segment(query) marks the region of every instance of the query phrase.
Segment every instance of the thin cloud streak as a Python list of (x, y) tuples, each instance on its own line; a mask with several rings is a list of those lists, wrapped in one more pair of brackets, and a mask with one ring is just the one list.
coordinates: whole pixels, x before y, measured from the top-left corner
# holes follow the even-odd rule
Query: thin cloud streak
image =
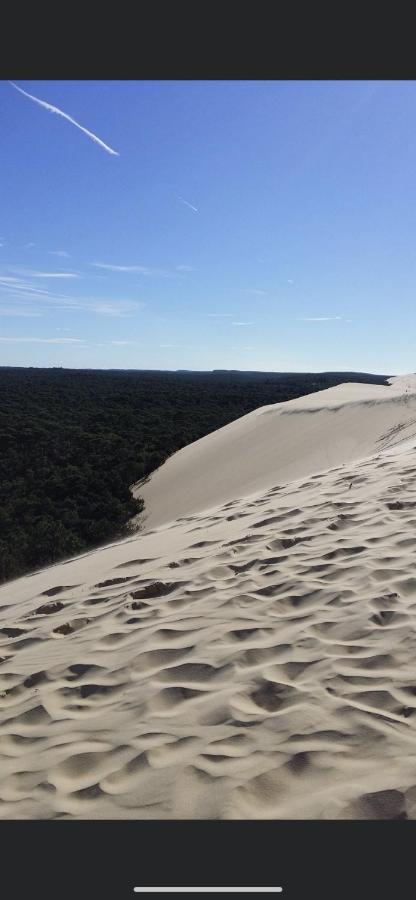
[[(15, 274), (11, 276), (0, 274), (0, 280), (19, 281), (22, 277), (46, 279), (78, 279), (82, 277), (79, 272), (55, 271), (42, 271), (29, 269), (25, 267), (20, 267), (10, 266), (5, 269), (14, 273)], [(19, 276), (17, 279), (15, 275)]]
[(15, 317), (22, 317), (35, 318), (42, 317), (43, 313), (36, 311), (32, 311), (24, 309), (0, 307), (0, 316)]
[[(65, 294), (55, 293), (42, 289), (37, 289), (27, 282), (7, 276), (0, 276), (0, 299), (10, 303), (11, 298), (14, 302), (25, 303), (36, 303), (38, 307), (49, 310), (80, 310), (106, 316), (123, 317), (130, 317), (146, 305), (142, 300), (119, 300), (113, 301), (100, 298), (71, 297)], [(2, 292), (5, 296), (1, 297)]]
[(63, 297), (64, 295), (55, 294), (45, 289), (36, 288), (30, 284), (16, 280), (13, 282), (4, 279), (0, 277), (0, 291), (7, 291), (8, 296), (11, 294), (15, 295), (15, 299), (36, 300), (47, 302), (54, 299)]
[(339, 316), (332, 317), (326, 316), (323, 316), (319, 317), (303, 317), (297, 320), (300, 321), (316, 322), (331, 321), (339, 321), (343, 320), (343, 317)]
[(111, 271), (128, 273), (149, 274), (151, 270), (147, 268), (142, 266), (132, 265), (123, 265), (103, 263), (97, 262), (93, 262), (92, 265), (96, 267)]
[(34, 343), (61, 344), (84, 343), (84, 339), (64, 338), (49, 338), (27, 337), (0, 337), (0, 343), (27, 343), (29, 342)]
[(127, 301), (120, 301), (110, 302), (112, 301), (88, 300), (67, 298), (63, 303), (60, 303), (60, 308), (70, 310), (81, 310), (85, 312), (91, 312), (100, 315), (123, 318), (131, 316), (137, 311), (145, 306), (143, 302)]
[(135, 265), (121, 265), (97, 262), (93, 262), (92, 266), (102, 269), (114, 272), (118, 272), (132, 274), (137, 274), (149, 276), (173, 277), (173, 275), (165, 270), (153, 269), (145, 266)]
[(23, 273), (31, 277), (37, 278), (68, 279), (76, 278), (77, 279), (81, 277), (79, 273), (63, 272), (50, 272), (28, 271), (27, 270)]
[(199, 210), (186, 200), (185, 199), (178, 195), (176, 195), (177, 199), (185, 205), (195, 212), (199, 212)]
[(22, 94), (50, 112), (59, 115), (68, 121), (88, 136), (92, 140), (104, 149), (108, 153), (111, 155), (119, 156), (119, 153), (106, 144), (96, 135), (81, 125), (70, 116), (58, 108), (28, 93), (9, 80), (9, 84)]

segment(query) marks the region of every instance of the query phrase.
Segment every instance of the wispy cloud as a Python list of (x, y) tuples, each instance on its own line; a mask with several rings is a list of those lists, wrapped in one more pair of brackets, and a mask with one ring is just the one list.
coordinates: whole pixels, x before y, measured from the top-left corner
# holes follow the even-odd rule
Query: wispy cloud
[(170, 273), (165, 270), (161, 270), (139, 265), (124, 265), (105, 263), (97, 262), (93, 262), (92, 266), (102, 269), (115, 272), (144, 275), (147, 276), (151, 276), (172, 277), (171, 273)]
[(29, 342), (34, 343), (61, 344), (84, 343), (84, 339), (66, 338), (57, 338), (21, 337), (0, 337), (0, 343), (27, 343)]
[(17, 282), (23, 278), (48, 279), (77, 279), (81, 277), (80, 273), (76, 272), (60, 271), (41, 271), (20, 267), (10, 266), (5, 269), (6, 272), (12, 272), (14, 275), (9, 275), (0, 273), (0, 280), (12, 282)]
[(99, 268), (108, 270), (116, 272), (133, 273), (145, 274), (149, 274), (150, 269), (142, 266), (132, 265), (124, 265), (104, 263), (97, 262), (93, 262), (92, 265)]
[(259, 296), (267, 296), (268, 292), (262, 289), (252, 288), (254, 289), (246, 289), (246, 293)]
[(240, 321), (236, 321), (232, 322), (232, 325), (237, 326), (249, 326), (254, 325), (254, 322)]
[(140, 346), (139, 342), (134, 340), (113, 340), (109, 343), (112, 345), (119, 346), (133, 345)]
[(291, 285), (294, 285), (294, 280), (292, 279), (287, 279), (287, 283)]
[(18, 91), (22, 94), (48, 111), (64, 118), (84, 133), (91, 139), (105, 150), (109, 154), (118, 156), (120, 154), (106, 144), (96, 135), (81, 125), (69, 115), (58, 108), (30, 94), (10, 81), (9, 83)]
[(61, 308), (72, 310), (78, 309), (104, 316), (124, 318), (129, 317), (146, 305), (142, 302), (138, 301), (114, 301), (79, 299), (68, 298), (65, 302), (61, 303)]
[(343, 320), (343, 316), (317, 316), (315, 317), (302, 317), (297, 320), (300, 321), (317, 322), (334, 321), (339, 321)]
[(48, 251), (50, 255), (54, 255), (60, 257), (66, 258), (70, 258), (70, 254), (67, 251), (63, 250), (57, 250), (53, 251)]
[(131, 317), (146, 305), (143, 301), (126, 299), (110, 300), (100, 297), (74, 297), (67, 294), (49, 290), (34, 285), (29, 280), (7, 275), (0, 274), (0, 297), (10, 308), (10, 300), (17, 304), (37, 304), (36, 312), (43, 308), (56, 310), (61, 309), (72, 311), (78, 310), (99, 315), (118, 317)]
[(0, 316), (11, 317), (20, 317), (35, 318), (42, 317), (43, 313), (39, 311), (33, 311), (16, 307), (0, 307)]
[(178, 272), (191, 272), (195, 271), (194, 267), (193, 267), (189, 265), (178, 265), (177, 264), (176, 269)]
[(209, 317), (220, 318), (232, 318), (233, 314), (223, 313), (207, 313), (208, 318)]
[(189, 202), (185, 199), (178, 195), (176, 195), (176, 198), (185, 205), (195, 212), (199, 212), (199, 210)]
[(0, 273), (0, 288), (6, 289), (10, 292), (19, 293), (23, 292), (27, 294), (34, 294), (46, 296), (50, 293), (47, 290), (43, 288), (36, 287), (28, 282), (14, 276), (7, 276)]
[(71, 272), (47, 272), (26, 270), (22, 270), (22, 274), (35, 278), (50, 279), (66, 279), (79, 278), (81, 277), (79, 273)]

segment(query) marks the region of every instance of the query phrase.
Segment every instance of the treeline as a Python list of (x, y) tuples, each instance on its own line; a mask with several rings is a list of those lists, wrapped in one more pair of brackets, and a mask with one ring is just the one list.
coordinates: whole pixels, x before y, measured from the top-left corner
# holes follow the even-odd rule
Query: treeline
[(291, 374), (284, 373), (112, 371), (0, 368), (0, 581), (4, 581), (128, 534), (130, 519), (142, 510), (144, 504), (131, 496), (129, 487), (153, 471), (176, 450), (260, 406), (283, 401), (347, 381), (385, 383), (385, 377), (353, 373)]

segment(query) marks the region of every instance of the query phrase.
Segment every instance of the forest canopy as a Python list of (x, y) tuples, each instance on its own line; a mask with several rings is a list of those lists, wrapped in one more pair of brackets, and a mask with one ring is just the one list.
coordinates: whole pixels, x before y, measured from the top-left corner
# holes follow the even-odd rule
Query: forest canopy
[(131, 518), (142, 511), (143, 501), (132, 498), (130, 486), (151, 473), (177, 450), (260, 406), (284, 401), (347, 381), (386, 384), (386, 377), (359, 373), (273, 373), (222, 371), (206, 372), (110, 371), (46, 369), (0, 368), (0, 581), (4, 581), (127, 535)]

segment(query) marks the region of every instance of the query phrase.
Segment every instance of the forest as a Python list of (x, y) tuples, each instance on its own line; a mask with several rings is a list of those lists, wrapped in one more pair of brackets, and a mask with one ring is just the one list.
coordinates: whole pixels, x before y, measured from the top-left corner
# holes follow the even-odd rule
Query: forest
[(347, 372), (305, 373), (272, 373), (217, 370), (212, 372), (115, 370), (81, 370), (18, 368), (2, 367), (0, 373), (0, 583), (127, 535), (131, 518), (143, 510), (143, 501), (132, 498), (130, 486), (151, 473), (178, 449), (260, 406), (285, 401), (347, 381), (385, 384), (387, 376)]

